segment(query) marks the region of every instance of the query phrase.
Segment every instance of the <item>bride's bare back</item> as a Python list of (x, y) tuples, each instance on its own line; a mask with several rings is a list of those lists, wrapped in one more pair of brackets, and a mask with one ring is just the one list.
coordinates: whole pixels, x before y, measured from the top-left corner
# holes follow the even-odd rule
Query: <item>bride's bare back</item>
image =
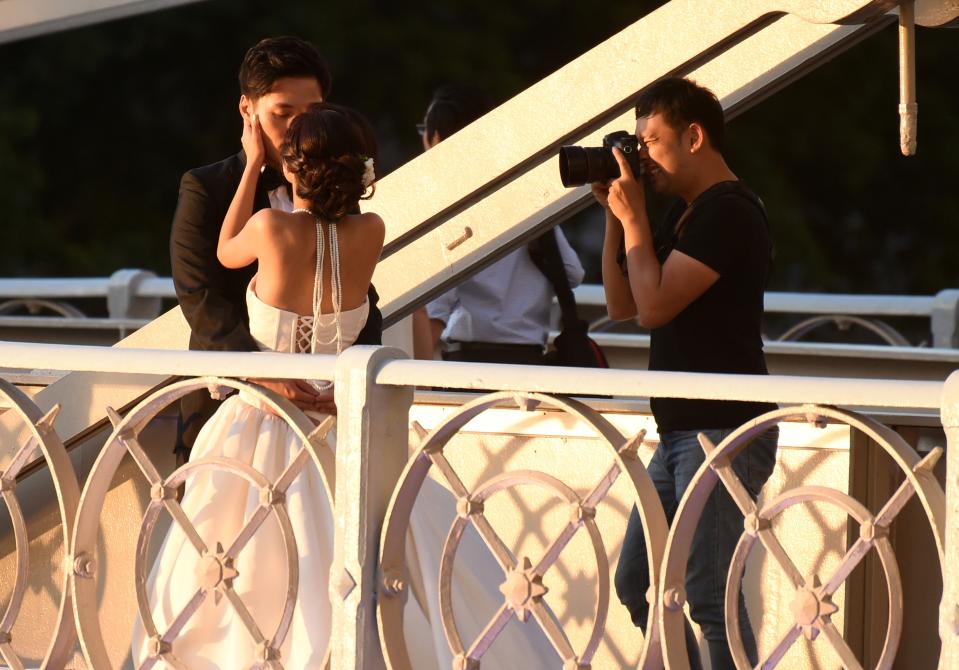
[[(261, 300), (278, 308), (304, 315), (313, 314), (313, 286), (316, 267), (316, 219), (308, 212), (287, 213), (279, 210), (269, 209), (258, 212), (246, 226), (256, 228), (258, 243), (256, 250), (258, 265), (256, 293)], [(366, 299), (371, 279), (382, 249), (385, 232), (383, 221), (375, 213), (344, 216), (337, 224), (322, 223), (325, 240), (323, 266), (323, 299), (320, 312), (324, 314), (332, 313), (332, 267), (330, 239), (330, 227), (335, 224), (340, 258), (340, 273), (342, 285), (342, 311), (350, 310), (361, 306)]]

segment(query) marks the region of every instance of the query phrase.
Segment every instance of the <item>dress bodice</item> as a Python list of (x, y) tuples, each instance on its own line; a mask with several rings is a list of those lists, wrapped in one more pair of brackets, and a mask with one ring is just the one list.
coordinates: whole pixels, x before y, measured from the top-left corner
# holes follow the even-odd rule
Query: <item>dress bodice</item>
[[(310, 353), (313, 331), (317, 328), (315, 353), (336, 354), (336, 322), (333, 314), (323, 314), (318, 317), (319, 324), (315, 324), (313, 315), (306, 316), (268, 304), (258, 297), (255, 290), (256, 276), (248, 286), (246, 297), (250, 332), (262, 351)], [(368, 300), (357, 308), (340, 312), (341, 349), (352, 345), (365, 325), (369, 312)]]
[[(329, 234), (325, 233), (321, 220), (306, 209), (295, 209), (293, 213), (303, 212), (313, 215), (315, 220), (316, 262), (313, 286), (313, 314), (303, 315), (271, 305), (260, 299), (256, 292), (256, 275), (250, 281), (246, 296), (251, 334), (261, 350), (292, 353), (337, 354), (354, 343), (364, 326), (369, 315), (369, 303), (366, 299), (360, 306), (351, 310), (342, 311), (342, 282), (340, 274), (339, 246), (335, 223), (329, 223)], [(331, 266), (331, 297), (334, 309), (333, 314), (322, 314), (319, 309), (323, 302), (324, 289), (322, 280), (327, 244)]]

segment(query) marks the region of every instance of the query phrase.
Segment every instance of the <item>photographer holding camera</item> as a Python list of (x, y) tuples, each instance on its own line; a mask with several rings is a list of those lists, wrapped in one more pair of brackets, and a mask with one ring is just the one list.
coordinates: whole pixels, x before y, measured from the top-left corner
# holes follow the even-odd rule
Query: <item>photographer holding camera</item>
[[(763, 204), (729, 169), (723, 157), (724, 122), (722, 106), (712, 92), (683, 78), (666, 78), (643, 90), (636, 104), (637, 138), (611, 136), (604, 142), (616, 163), (615, 178), (590, 179), (595, 197), (607, 211), (602, 270), (609, 315), (615, 319), (635, 318), (651, 331), (650, 370), (722, 373), (767, 374), (760, 331), (764, 292), (771, 265), (771, 239)], [(705, 457), (697, 436), (703, 432), (716, 445), (739, 426), (777, 406), (767, 403), (654, 398), (650, 401), (661, 439), (648, 468), (670, 523), (686, 490)], [(735, 668), (728, 646), (724, 615), (724, 588), (732, 555), (743, 529), (743, 516), (722, 484), (716, 487), (704, 509), (690, 552), (686, 585), (691, 614), (708, 642), (712, 670)], [(646, 592), (650, 585), (645, 540), (636, 509), (631, 515), (615, 579), (617, 592), (636, 625), (645, 627), (648, 611)], [(733, 462), (735, 472), (755, 499), (774, 468), (778, 432), (775, 428), (751, 443)], [(646, 209), (645, 185), (641, 173), (656, 192), (679, 199), (666, 218), (661, 240), (654, 241)], [(739, 611), (743, 641), (752, 666), (757, 663), (756, 644), (741, 593)], [(692, 667), (700, 667), (698, 651), (687, 629), (687, 644)]]

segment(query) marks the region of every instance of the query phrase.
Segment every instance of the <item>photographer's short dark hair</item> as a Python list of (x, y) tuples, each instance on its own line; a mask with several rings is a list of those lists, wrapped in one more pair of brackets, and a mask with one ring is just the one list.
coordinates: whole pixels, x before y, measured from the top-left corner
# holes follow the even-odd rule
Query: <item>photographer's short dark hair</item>
[(332, 76), (327, 62), (312, 43), (296, 37), (288, 36), (280, 36), (263, 39), (247, 51), (239, 70), (239, 82), (241, 94), (253, 99), (257, 99), (269, 93), (277, 80), (290, 77), (301, 78), (315, 78), (319, 84), (324, 99), (329, 97), (332, 86)]
[(719, 152), (723, 151), (725, 130), (724, 113), (720, 102), (713, 92), (686, 78), (672, 77), (659, 80), (642, 91), (637, 99), (635, 109), (637, 118), (660, 114), (670, 126), (677, 130), (681, 130), (692, 123), (697, 123), (703, 127), (712, 147)]
[(432, 137), (435, 133), (439, 133), (440, 139), (445, 139), (490, 111), (492, 105), (486, 94), (477, 88), (460, 85), (444, 85), (435, 90), (424, 119), (425, 129), (428, 137)]

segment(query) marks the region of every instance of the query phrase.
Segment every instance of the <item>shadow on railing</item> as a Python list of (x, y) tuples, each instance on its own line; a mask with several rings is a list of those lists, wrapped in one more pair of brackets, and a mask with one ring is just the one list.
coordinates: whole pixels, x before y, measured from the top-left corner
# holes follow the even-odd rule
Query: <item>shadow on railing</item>
[[(329, 357), (289, 356), (279, 376), (310, 376), (335, 381), (339, 416), (335, 462), (325, 442), (332, 421), (317, 426), (291, 405), (250, 384), (219, 377), (228, 359), (237, 375), (261, 373), (261, 354), (165, 353), (99, 350), (95, 365), (146, 374), (176, 359), (176, 372), (201, 375), (155, 391), (122, 417), (112, 412), (113, 430), (92, 466), (79, 499), (75, 473), (54, 429), (56, 410), (43, 414), (19, 389), (3, 384), (0, 402), (17, 415), (22, 430), (8, 451), (0, 483), (13, 524), (16, 563), (3, 581), (14, 584), (0, 628), (0, 653), (10, 667), (24, 667), (17, 631), (46, 637), (41, 667), (62, 667), (74, 655), (77, 625), (82, 653), (93, 668), (119, 667), (130, 651), (131, 616), (142, 622), (148, 651), (140, 668), (163, 661), (177, 668), (177, 635), (205, 598), (224, 596), (249, 632), (264, 667), (283, 667), (279, 654), (297, 592), (297, 539), (288, 525), (284, 493), (305, 467), (317, 467), (334, 506), (335, 548), (330, 595), (333, 611), (332, 668), (374, 667), (356, 659), (378, 646), (393, 670), (412, 668), (404, 634), (404, 603), (424, 596), (408, 562), (411, 514), (427, 480), (433, 476), (451, 495), (446, 543), (434, 548), (438, 589), (429, 626), (443, 630), (455, 668), (477, 668), (511, 619), (535, 621), (557, 654), (555, 667), (581, 668), (613, 662), (648, 668), (687, 668), (683, 632), (686, 562), (704, 501), (721, 481), (745, 517), (726, 592), (727, 626), (738, 668), (747, 668), (736, 614), (739, 588), (749, 555), (760, 547), (788, 580), (787, 596), (762, 603), (785, 624), (761, 637), (762, 667), (775, 667), (801, 636), (828, 646), (847, 668), (864, 666), (836, 618), (843, 600), (836, 593), (874, 548), (888, 592), (888, 622), (879, 660), (870, 667), (891, 667), (904, 628), (901, 567), (889, 538), (891, 525), (912, 497), (919, 499), (944, 577), (945, 495), (932, 470), (942, 452), (939, 448), (921, 458), (897, 432), (865, 415), (829, 405), (938, 409), (943, 383), (702, 375), (491, 366), (403, 360), (395, 350), (355, 346), (340, 357), (334, 372)], [(793, 422), (819, 429), (844, 426), (868, 439), (869, 449), (889, 455), (903, 482), (876, 512), (851, 492), (807, 480), (755, 502), (731, 470), (731, 460), (768, 427)], [(567, 394), (648, 395), (652, 389), (668, 396), (774, 400), (792, 404), (746, 424), (715, 446), (702, 439), (706, 457), (669, 526), (643, 462), (656, 440), (633, 418), (603, 414)], [(153, 454), (167, 451), (141, 438), (151, 421), (184, 394), (202, 389), (221, 397), (227, 389), (239, 390), (251, 403), (267, 406), (293, 429), (302, 445), (275, 482), (231, 459), (198, 460), (166, 473)], [(610, 591), (610, 566), (616, 563), (624, 513), (635, 503), (647, 528), (652, 605), (640, 658), (625, 658)], [(164, 510), (189, 539), (205, 569), (196, 595), (163, 628), (154, 623), (146, 585), (152, 535)], [(279, 627), (262, 632), (233, 588), (233, 568), (250, 540), (269, 517), (282, 529), (283, 542), (274, 548), (290, 582)], [(177, 500), (177, 489), (202, 471), (244, 478), (258, 491), (259, 507), (236, 538), (201, 537)], [(31, 563), (27, 547), (32, 540), (15, 493), (20, 471), (40, 449), (57, 491), (61, 538), (71, 538), (63, 562)], [(452, 594), (461, 539), (467, 531), (479, 533), (500, 573), (488, 586), (500, 604), (480, 631), (464, 631)], [(818, 531), (841, 534), (846, 552), (835, 566), (804, 566), (783, 539), (795, 533), (783, 514), (808, 504), (829, 508), (844, 521)], [(58, 614), (42, 627), (19, 620), (30, 570), (52, 570), (63, 591)], [(433, 410), (432, 429), (422, 427), (409, 390), (414, 386), (503, 389), (463, 404)], [(92, 347), (15, 346), (19, 362), (88, 369)], [(110, 499), (115, 490), (134, 484), (148, 497), (144, 508)], [(121, 542), (103, 543), (118, 516), (129, 531)], [(505, 462), (495, 453), (504, 448), (512, 455)], [(528, 491), (544, 492), (534, 505)], [(571, 585), (582, 576), (593, 586)], [(422, 555), (432, 549), (421, 543), (415, 548)], [(534, 523), (531, 510), (546, 510)]]

